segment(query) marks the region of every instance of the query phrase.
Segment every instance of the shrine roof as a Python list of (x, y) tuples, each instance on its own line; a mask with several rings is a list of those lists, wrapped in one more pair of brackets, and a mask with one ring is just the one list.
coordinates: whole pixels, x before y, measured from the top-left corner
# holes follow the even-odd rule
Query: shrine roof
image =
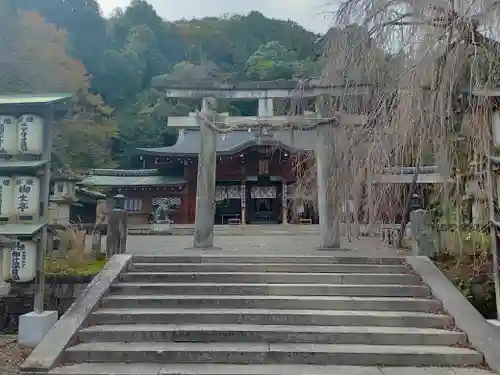
[(110, 169), (94, 169), (89, 176), (79, 183), (82, 185), (89, 186), (113, 187), (124, 186), (175, 186), (184, 184), (186, 181), (183, 177), (161, 175), (158, 170), (132, 170)]
[(82, 187), (77, 187), (76, 191), (77, 195), (78, 193), (96, 198), (105, 198), (106, 196), (106, 195), (98, 191), (93, 190)]
[[(218, 155), (230, 155), (241, 151), (249, 147), (261, 145), (280, 146), (291, 151), (313, 151), (316, 138), (311, 132), (282, 130), (259, 136), (258, 132), (237, 131), (231, 132), (224, 135), (218, 135), (216, 150)], [(146, 155), (169, 156), (169, 155), (182, 156), (191, 156), (198, 155), (200, 148), (201, 139), (199, 130), (187, 130), (180, 134), (176, 144), (172, 146), (152, 148), (139, 148), (138, 150)]]
[(17, 236), (30, 237), (41, 230), (45, 224), (26, 224), (4, 224), (0, 225), (0, 235), (5, 236)]
[(17, 105), (40, 104), (49, 104), (63, 101), (72, 98), (72, 94), (67, 93), (47, 94), (13, 94), (12, 95), (4, 94), (0, 95), (0, 106), (5, 105)]
[(47, 163), (47, 161), (41, 160), (8, 160), (2, 159), (4, 160), (0, 160), (0, 170), (15, 170), (32, 169), (37, 168)]
[(57, 168), (52, 168), (51, 173), (51, 181), (77, 181), (81, 180), (81, 178), (71, 172), (62, 170)]

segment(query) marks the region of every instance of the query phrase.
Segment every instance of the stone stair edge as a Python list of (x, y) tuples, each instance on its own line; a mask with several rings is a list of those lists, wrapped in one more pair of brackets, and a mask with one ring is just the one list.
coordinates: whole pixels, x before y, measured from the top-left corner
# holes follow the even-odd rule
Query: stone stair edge
[(288, 343), (196, 343), (146, 342), (136, 343), (100, 342), (98, 343), (82, 343), (68, 349), (65, 354), (66, 361), (122, 362), (120, 361), (140, 362), (146, 358), (152, 362), (161, 363), (213, 363), (250, 364), (255, 363), (270, 364), (275, 362), (294, 364), (388, 365), (441, 365), (445, 366), (456, 365), (481, 365), (483, 358), (481, 354), (468, 348), (449, 346), (441, 346), (413, 345), (409, 346), (397, 345), (304, 344)]
[(230, 300), (248, 299), (255, 300), (302, 300), (306, 301), (311, 300), (319, 300), (342, 301), (362, 301), (385, 302), (390, 302), (394, 301), (401, 302), (415, 302), (417, 301), (435, 303), (441, 304), (438, 300), (422, 297), (381, 297), (359, 296), (321, 296), (287, 295), (187, 295), (165, 294), (144, 295), (136, 294), (110, 294), (102, 298), (102, 300), (109, 300), (116, 299), (121, 300), (134, 299), (162, 299), (185, 300), (196, 300), (200, 299), (213, 300), (223, 299)]
[[(133, 261), (129, 264), (132, 266), (138, 265), (145, 266), (188, 266), (197, 267), (206, 265), (215, 266), (223, 265), (224, 266), (307, 266), (305, 267), (314, 266), (333, 267), (337, 266), (366, 267), (374, 266), (381, 267), (394, 268), (401, 267), (399, 268), (409, 269), (404, 262), (393, 264), (367, 263), (306, 263), (302, 264), (298, 263), (253, 263), (243, 262), (239, 263), (231, 262), (224, 262), (216, 263), (212, 262), (208, 263), (202, 263), (200, 258), (199, 260), (197, 256), (187, 256), (187, 257), (180, 255), (164, 256), (152, 255), (133, 255)], [(197, 258), (195, 259), (201, 262), (180, 262), (176, 263), (170, 262), (148, 262), (148, 260), (153, 260), (158, 258), (163, 259), (169, 259), (182, 258), (178, 260)], [(372, 259), (376, 259), (378, 258), (362, 257), (361, 259), (371, 258)], [(391, 259), (397, 258), (399, 261), (400, 257), (392, 257)], [(329, 258), (337, 258), (333, 257), (326, 257)], [(258, 256), (252, 256), (256, 258)], [(301, 258), (300, 256), (295, 258)]]
[(285, 352), (292, 351), (326, 352), (347, 353), (411, 353), (415, 354), (422, 353), (431, 353), (436, 352), (441, 354), (452, 353), (479, 353), (473, 349), (464, 347), (444, 346), (418, 345), (405, 346), (403, 345), (373, 345), (339, 344), (289, 343), (239, 343), (227, 342), (208, 343), (197, 342), (193, 343), (179, 342), (161, 342), (152, 341), (148, 342), (135, 342), (131, 343), (115, 342), (103, 342), (79, 343), (66, 349), (67, 352), (82, 351), (124, 351), (128, 350), (139, 351), (181, 351), (214, 352), (224, 351), (233, 352), (240, 352), (248, 351), (255, 352), (268, 351), (266, 352), (277, 351)]
[(125, 272), (120, 275), (120, 281), (125, 282), (158, 282), (179, 283), (186, 282), (191, 283), (195, 282), (210, 283), (226, 283), (230, 282), (236, 284), (261, 283), (267, 283), (272, 285), (279, 284), (354, 284), (368, 284), (373, 283), (377, 285), (388, 284), (415, 285), (421, 284), (421, 280), (418, 275), (407, 273), (323, 273), (263, 272), (229, 272)]
[(380, 287), (380, 288), (387, 287), (428, 287), (424, 284), (416, 284), (412, 285), (404, 284), (344, 284), (333, 283), (331, 284), (319, 283), (270, 283), (266, 282), (258, 283), (253, 282), (247, 283), (240, 283), (236, 284), (232, 282), (222, 283), (224, 282), (125, 282), (119, 281), (112, 284), (112, 287), (142, 286), (146, 287), (151, 286), (161, 287), (168, 286), (184, 286), (188, 287), (199, 286), (258, 286), (281, 287), (358, 287), (362, 288), (369, 287), (375, 288)]
[(322, 264), (365, 264), (388, 265), (404, 265), (404, 257), (400, 256), (388, 256), (378, 257), (358, 255), (263, 255), (228, 255), (230, 254), (218, 255), (214, 254), (210, 255), (182, 255), (178, 254), (166, 255), (157, 255), (133, 254), (132, 260), (132, 264), (145, 263), (193, 263), (197, 264), (204, 263), (214, 263), (215, 260), (218, 263), (245, 263), (252, 264), (281, 263), (295, 263), (310, 264), (312, 260)]
[[(414, 375), (443, 375), (442, 367), (387, 367), (383, 368), (376, 366), (352, 366), (320, 365), (277, 365), (273, 364), (265, 365), (195, 364), (161, 364), (141, 363), (133, 364), (85, 363), (63, 366), (49, 372), (49, 375), (106, 375), (110, 374), (119, 375), (280, 375), (284, 374), (289, 375), (388, 375), (398, 375), (406, 373)], [(473, 374), (470, 368), (456, 367), (448, 368), (450, 375), (493, 375), (493, 373), (487, 370), (476, 368)]]
[(195, 313), (199, 315), (206, 314), (246, 314), (269, 315), (273, 314), (280, 315), (289, 315), (300, 314), (313, 316), (318, 315), (343, 316), (347, 315), (352, 316), (411, 317), (449, 317), (449, 314), (438, 312), (434, 313), (430, 312), (396, 311), (362, 310), (321, 310), (299, 309), (267, 309), (253, 308), (249, 309), (231, 308), (173, 308), (137, 308), (99, 308), (91, 313), (94, 315), (99, 314), (129, 314), (133, 315), (146, 314), (154, 314), (167, 315)]
[(318, 326), (257, 324), (198, 324), (187, 323), (178, 325), (166, 324), (108, 324), (92, 326), (79, 331), (78, 341), (82, 343), (101, 342), (146, 342), (150, 341), (163, 342), (201, 342), (209, 344), (214, 343), (244, 342), (287, 343), (346, 344), (387, 345), (420, 345), (449, 346), (462, 345), (466, 343), (466, 335), (460, 332), (436, 328), (416, 328), (376, 326)]
[(81, 329), (80, 332), (132, 331), (143, 331), (147, 332), (162, 331), (170, 332), (181, 331), (238, 331), (250, 330), (259, 331), (296, 332), (309, 332), (314, 333), (318, 332), (353, 333), (368, 333), (393, 334), (397, 333), (412, 334), (436, 334), (465, 335), (463, 332), (449, 330), (441, 328), (397, 327), (375, 326), (315, 326), (293, 325), (277, 325), (255, 324), (197, 324), (193, 323), (177, 324), (145, 324), (138, 323), (134, 324), (107, 324), (90, 326)]
[(301, 276), (305, 275), (310, 276), (329, 276), (333, 275), (342, 276), (393, 276), (418, 276), (410, 273), (380, 273), (370, 272), (366, 273), (348, 272), (295, 272), (291, 271), (283, 272), (259, 272), (249, 271), (245, 272), (223, 271), (182, 271), (178, 272), (168, 271), (164, 272), (152, 271), (141, 271), (127, 270), (120, 274), (123, 275), (267, 275), (294, 275)]
[(435, 312), (442, 310), (442, 303), (434, 299), (422, 297), (360, 297), (338, 296), (311, 296), (249, 295), (177, 295), (173, 294), (167, 295), (158, 294), (144, 295), (132, 294), (110, 294), (101, 299), (101, 308), (134, 308), (138, 307), (169, 308), (251, 308), (278, 309), (294, 309), (307, 307), (316, 310), (379, 310)]

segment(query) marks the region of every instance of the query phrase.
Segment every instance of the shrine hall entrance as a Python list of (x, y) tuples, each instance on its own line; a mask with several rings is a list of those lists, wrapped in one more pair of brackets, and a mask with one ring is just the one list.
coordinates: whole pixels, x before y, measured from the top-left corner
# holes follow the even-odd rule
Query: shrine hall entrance
[(257, 223), (274, 223), (278, 221), (272, 208), (273, 206), (273, 199), (267, 198), (257, 198), (252, 200), (252, 208), (251, 206), (252, 214), (252, 222)]
[(258, 181), (247, 182), (247, 220), (249, 224), (263, 224), (267, 223), (274, 224), (281, 222), (282, 207), (281, 190), (281, 182), (275, 181), (271, 181), (267, 178), (259, 178)]

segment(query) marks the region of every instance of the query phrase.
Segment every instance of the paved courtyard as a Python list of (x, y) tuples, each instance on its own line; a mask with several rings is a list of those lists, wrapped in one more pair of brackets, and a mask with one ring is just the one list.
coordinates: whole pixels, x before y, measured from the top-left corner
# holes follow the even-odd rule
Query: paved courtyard
[(320, 244), (319, 234), (315, 233), (296, 235), (289, 235), (281, 233), (276, 235), (258, 235), (254, 234), (233, 236), (227, 235), (215, 236), (214, 245), (221, 249), (215, 250), (197, 250), (191, 249), (193, 242), (193, 235), (176, 236), (178, 235), (166, 236), (153, 235), (151, 236), (133, 235), (127, 237), (127, 252), (137, 254), (169, 254), (206, 252), (212, 254), (230, 253), (259, 254), (326, 254), (339, 254), (381, 256), (394, 256), (399, 252), (384, 245), (379, 237), (365, 237), (349, 242), (344, 239), (341, 246), (346, 250), (318, 251)]

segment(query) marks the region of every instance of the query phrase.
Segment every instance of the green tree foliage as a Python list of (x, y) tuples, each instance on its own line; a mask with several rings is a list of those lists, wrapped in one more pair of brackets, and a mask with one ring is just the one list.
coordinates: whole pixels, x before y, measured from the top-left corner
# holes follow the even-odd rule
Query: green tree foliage
[(46, 22), (38, 13), (19, 11), (7, 8), (4, 3), (0, 8), (0, 49), (2, 53), (0, 59), (0, 92), (8, 93), (17, 92), (41, 92), (45, 91), (66, 92), (74, 92), (87, 85), (87, 80), (85, 68), (79, 61), (68, 56), (66, 52), (67, 40), (65, 34)]
[(74, 103), (71, 115), (55, 124), (53, 131), (54, 135), (54, 151), (60, 158), (65, 163), (70, 166), (76, 171), (83, 171), (89, 168), (102, 168), (111, 167), (115, 165), (111, 151), (111, 142), (117, 134), (117, 123), (111, 116), (113, 111), (105, 104), (100, 96), (91, 94), (82, 89), (74, 95)]
[(106, 46), (106, 38), (102, 38), (106, 33), (106, 21), (101, 15), (100, 9), (96, 0), (11, 0), (20, 9), (38, 12), (50, 23), (55, 25), (59, 29), (67, 31), (68, 42), (68, 47), (71, 54), (82, 62), (88, 70), (93, 72), (99, 68), (101, 55)]
[(252, 54), (245, 64), (246, 75), (249, 80), (266, 81), (281, 79), (291, 79), (299, 71), (300, 65), (297, 60), (297, 54), (293, 51), (289, 51), (277, 41), (273, 41), (260, 46), (258, 50)]
[(387, 82), (391, 71), (394, 77), (394, 69), (400, 69), (394, 56), (390, 57), (385, 52), (378, 48), (371, 38), (367, 29), (358, 25), (348, 25), (343, 28), (333, 28), (329, 30), (325, 38), (328, 44), (327, 47), (331, 52), (332, 58), (324, 62), (332, 83), (341, 85), (357, 83), (369, 84), (367, 83), (376, 84), (380, 82)]
[[(186, 21), (165, 22), (145, 0), (133, 0), (127, 8), (116, 10), (109, 19), (103, 18), (96, 0), (8, 0), (0, 3), (0, 61), (0, 91), (68, 91), (76, 93), (73, 115), (57, 128), (56, 150), (61, 159), (78, 169), (116, 165), (124, 168), (137, 167), (141, 165), (136, 148), (168, 145), (175, 142), (176, 136), (166, 126), (166, 117), (186, 115), (200, 106), (199, 100), (165, 100), (162, 95), (151, 88), (152, 77), (162, 76), (166, 79), (187, 82), (211, 81), (228, 82), (247, 79), (258, 80), (299, 77), (312, 77), (317, 66), (318, 54), (316, 41), (318, 36), (293, 22), (266, 18), (260, 12)], [(234, 105), (220, 101), (218, 110), (243, 115), (252, 114), (256, 109), (253, 103), (238, 103)], [(24, 24), (17, 19), (17, 12), (36, 18)]]
[(176, 115), (186, 115), (190, 112), (188, 107), (165, 101), (162, 94), (152, 89), (147, 89), (137, 95), (136, 101), (133, 105), (117, 114), (117, 118), (119, 123), (119, 133), (112, 143), (113, 153), (118, 156), (116, 161), (121, 168), (140, 168), (142, 164), (137, 148), (146, 147), (159, 147), (167, 145), (173, 145), (177, 138), (177, 134), (167, 127), (166, 117)]
[(113, 111), (102, 100), (99, 96), (88, 93), (88, 78), (85, 68), (81, 62), (67, 54), (68, 40), (65, 33), (47, 22), (40, 14), (30, 11), (19, 11), (14, 8), (0, 7), (0, 49), (2, 53), (2, 64), (0, 64), (0, 92), (10, 93), (15, 92), (66, 92), (74, 94), (74, 102), (67, 120), (54, 124), (54, 151), (62, 161), (74, 167), (85, 168), (92, 166), (111, 165), (112, 157), (108, 145), (112, 136), (116, 133), (116, 123), (111, 118)]

